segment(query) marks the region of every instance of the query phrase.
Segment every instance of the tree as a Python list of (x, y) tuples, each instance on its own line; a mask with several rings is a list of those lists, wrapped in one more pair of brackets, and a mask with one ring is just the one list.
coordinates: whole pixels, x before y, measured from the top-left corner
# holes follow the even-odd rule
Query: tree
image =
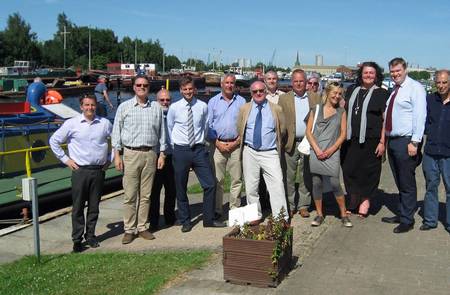
[(165, 66), (166, 70), (174, 69), (175, 68), (179, 68), (181, 67), (181, 63), (179, 59), (174, 55), (167, 55), (165, 58)]
[(41, 56), (36, 33), (32, 32), (30, 25), (23, 20), (19, 13), (14, 13), (8, 17), (6, 29), (2, 33), (1, 42), (0, 63), (5, 65), (9, 65), (13, 64), (14, 60), (32, 60), (40, 63)]

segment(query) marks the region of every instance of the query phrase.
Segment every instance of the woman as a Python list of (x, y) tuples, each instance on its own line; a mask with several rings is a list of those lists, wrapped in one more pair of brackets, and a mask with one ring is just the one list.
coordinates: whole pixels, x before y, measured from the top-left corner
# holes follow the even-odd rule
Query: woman
[(383, 124), (383, 120), (385, 107), (388, 96), (388, 92), (384, 89), (380, 87), (383, 79), (381, 68), (374, 62), (364, 62), (358, 71), (356, 87), (348, 92), (346, 99), (346, 110), (348, 115), (347, 122), (347, 141), (344, 143), (342, 157), (342, 165), (344, 180), (347, 192), (350, 196), (350, 210), (357, 210), (359, 216), (363, 218), (367, 217), (370, 205), (370, 201), (376, 194), (380, 179), (381, 171), (382, 157), (385, 151), (385, 134)]
[[(324, 220), (322, 205), (322, 194), (324, 185), (330, 186), (333, 193), (339, 206), (341, 219), (344, 226), (348, 227), (352, 227), (352, 223), (348, 217), (345, 205), (345, 197), (339, 182), (340, 164), (340, 154), (339, 150), (346, 137), (346, 114), (344, 109), (338, 106), (342, 97), (343, 89), (338, 83), (334, 82), (325, 87), (324, 104), (319, 106), (317, 118), (314, 124), (314, 114), (317, 109), (312, 109), (310, 112), (307, 125), (306, 135), (312, 149), (310, 156), (310, 169), (312, 177), (313, 189), (312, 193), (317, 212), (317, 215), (310, 225), (317, 226), (321, 225)], [(312, 131), (313, 125), (314, 125), (314, 131)]]

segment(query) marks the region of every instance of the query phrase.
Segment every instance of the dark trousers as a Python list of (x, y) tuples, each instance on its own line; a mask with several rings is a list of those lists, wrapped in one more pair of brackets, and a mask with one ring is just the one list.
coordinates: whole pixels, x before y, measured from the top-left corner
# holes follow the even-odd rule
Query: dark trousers
[(193, 147), (174, 145), (173, 158), (172, 160), (174, 169), (179, 220), (181, 224), (189, 224), (191, 219), (190, 215), (189, 202), (186, 190), (188, 182), (189, 170), (192, 167), (197, 177), (204, 192), (203, 199), (203, 223), (211, 223), (213, 222), (215, 206), (215, 179), (209, 159), (209, 151), (204, 145), (198, 144)]
[[(71, 178), (72, 184), (72, 238), (73, 242), (81, 242), (83, 238), (83, 233), (86, 240), (95, 236), (95, 229), (99, 213), (99, 204), (103, 188), (105, 173), (101, 168), (95, 169), (80, 167), (79, 169), (72, 171), (72, 176)], [(87, 212), (86, 221), (85, 223), (84, 208), (87, 200)]]
[(176, 192), (174, 176), (174, 169), (172, 163), (172, 156), (168, 155), (165, 160), (165, 164), (163, 169), (159, 170), (158, 168), (156, 171), (154, 181), (150, 198), (150, 225), (154, 228), (158, 227), (159, 223), (160, 209), (160, 195), (162, 187), (164, 186), (165, 193), (164, 202), (164, 217), (166, 225), (173, 225), (176, 219), (175, 212), (175, 206)]
[(409, 225), (414, 223), (414, 216), (417, 204), (417, 191), (415, 173), (416, 168), (420, 162), (421, 156), (420, 151), (421, 147), (420, 145), (416, 156), (412, 157), (408, 156), (408, 144), (410, 143), (411, 137), (395, 137), (393, 138), (389, 138), (388, 149), (389, 162), (399, 193), (400, 199), (399, 208), (400, 222)]
[(103, 102), (97, 102), (96, 111), (96, 115), (102, 117), (107, 117), (107, 107), (105, 103)]

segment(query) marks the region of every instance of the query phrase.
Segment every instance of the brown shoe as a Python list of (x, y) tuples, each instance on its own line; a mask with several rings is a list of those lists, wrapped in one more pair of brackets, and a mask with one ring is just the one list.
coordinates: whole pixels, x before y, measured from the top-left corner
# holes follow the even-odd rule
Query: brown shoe
[(122, 239), (122, 244), (128, 244), (132, 242), (135, 238), (137, 236), (133, 235), (135, 234), (125, 233)]
[(151, 240), (155, 239), (155, 236), (147, 230), (139, 232), (139, 237), (140, 237), (147, 240)]
[(306, 218), (310, 217), (310, 214), (306, 208), (301, 208), (299, 211), (299, 215), (304, 218)]

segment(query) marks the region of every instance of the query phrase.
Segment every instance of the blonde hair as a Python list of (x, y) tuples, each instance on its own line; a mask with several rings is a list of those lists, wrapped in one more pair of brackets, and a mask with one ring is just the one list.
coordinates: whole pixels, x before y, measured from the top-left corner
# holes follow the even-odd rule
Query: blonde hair
[(342, 84), (337, 82), (330, 82), (329, 84), (328, 82), (323, 92), (322, 99), (322, 104), (325, 104), (331, 92), (335, 90), (341, 90), (342, 95), (341, 93), (342, 99), (344, 96), (344, 89)]

